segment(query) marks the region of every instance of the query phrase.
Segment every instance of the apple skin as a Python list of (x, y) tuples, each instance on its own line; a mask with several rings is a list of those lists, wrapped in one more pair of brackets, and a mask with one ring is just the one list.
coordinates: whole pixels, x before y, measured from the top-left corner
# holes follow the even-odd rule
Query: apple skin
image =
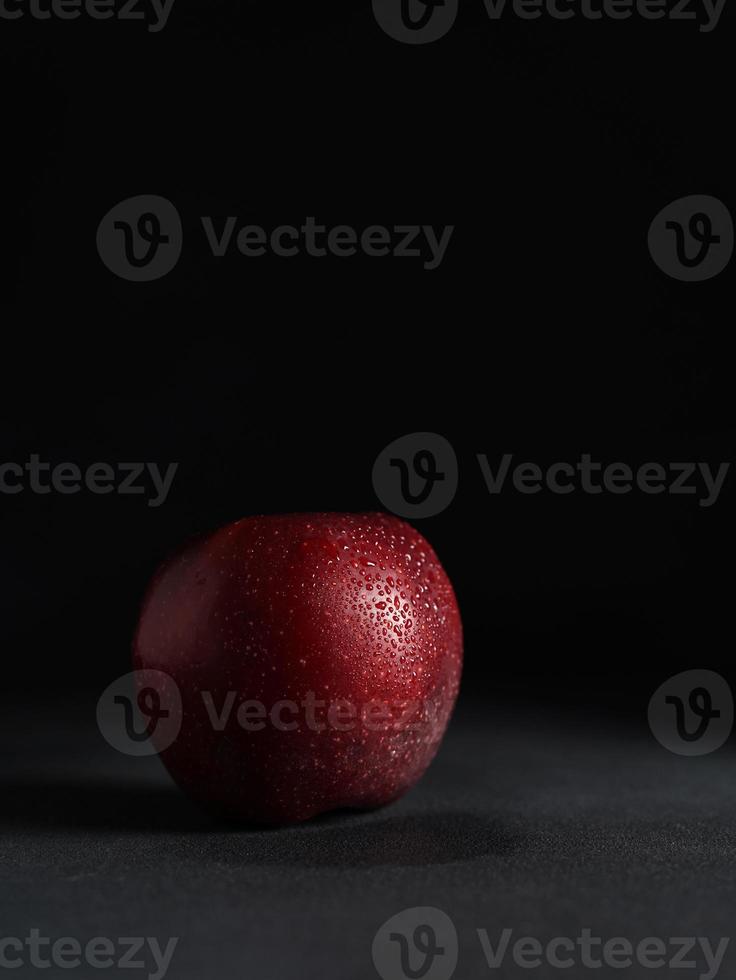
[[(187, 545), (158, 569), (145, 597), (134, 642), (134, 669), (162, 671), (176, 681), (183, 699), (180, 735), (160, 754), (178, 786), (199, 803), (223, 816), (261, 824), (278, 825), (299, 822), (331, 809), (379, 807), (399, 797), (420, 778), (436, 754), (457, 698), (462, 664), (462, 625), (453, 587), (432, 548), (414, 528), (390, 515), (321, 513), (247, 517)], [(263, 706), (241, 707), (248, 700)], [(223, 716), (230, 695), (231, 711)]]

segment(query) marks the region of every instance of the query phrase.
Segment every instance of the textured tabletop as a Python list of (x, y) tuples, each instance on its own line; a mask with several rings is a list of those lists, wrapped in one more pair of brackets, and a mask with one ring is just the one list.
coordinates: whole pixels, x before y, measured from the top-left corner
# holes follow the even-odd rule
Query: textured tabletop
[[(84, 975), (157, 976), (156, 958), (147, 944), (136, 961), (146, 963), (134, 971), (122, 967), (120, 937), (152, 937), (163, 951), (177, 937), (165, 975), (176, 980), (367, 978), (378, 976), (374, 962), (400, 980), (409, 975), (444, 978), (452, 968), (454, 932), (430, 963), (415, 950), (402, 971), (398, 941), (375, 935), (385, 921), (407, 909), (430, 906), (447, 914), (455, 928), (459, 950), (455, 977), (670, 976), (678, 954), (684, 964), (677, 977), (713, 976), (706, 953), (732, 932), (736, 918), (736, 789), (732, 753), (727, 747), (702, 758), (684, 759), (663, 749), (642, 725), (584, 712), (464, 707), (456, 716), (437, 760), (421, 783), (399, 803), (372, 814), (333, 815), (293, 829), (266, 831), (214, 826), (180, 795), (156, 759), (131, 760), (109, 749), (94, 725), (94, 704), (4, 709), (10, 733), (3, 755), (0, 894), (1, 935), (25, 940), (34, 928), (50, 939), (107, 937), (116, 947), (114, 966)], [(587, 956), (600, 958), (603, 943), (622, 937), (635, 949), (644, 939), (656, 940), (624, 969), (610, 964), (626, 962), (625, 949), (610, 947), (609, 965), (597, 968), (583, 963), (584, 930), (601, 941)], [(561, 941), (537, 960), (533, 946), (515, 951), (514, 943), (529, 936), (546, 952), (551, 939)], [(734, 976), (736, 945), (726, 952), (718, 976)], [(675, 937), (694, 937), (692, 951), (678, 951)], [(491, 968), (486, 957), (499, 955), (506, 929), (506, 954)], [(411, 912), (398, 925), (414, 940)], [(7, 975), (39, 975), (28, 963)], [(429, 938), (440, 941), (442, 926), (435, 922)]]

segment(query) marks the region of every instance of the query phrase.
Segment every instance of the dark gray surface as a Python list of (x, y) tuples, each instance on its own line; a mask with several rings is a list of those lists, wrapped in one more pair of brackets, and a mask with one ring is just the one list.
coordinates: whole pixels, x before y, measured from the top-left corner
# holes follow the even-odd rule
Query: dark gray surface
[[(521, 969), (508, 958), (502, 968), (489, 971), (475, 930), (486, 929), (493, 943), (505, 927), (520, 936), (576, 938), (584, 926), (602, 938), (687, 937), (729, 938), (736, 923), (736, 783), (731, 749), (688, 760), (668, 753), (644, 729), (589, 715), (521, 709), (463, 710), (456, 717), (438, 758), (420, 785), (398, 804), (371, 814), (337, 815), (288, 830), (258, 831), (214, 827), (179, 795), (156, 759), (130, 760), (108, 748), (95, 728), (94, 709), (56, 703), (25, 712), (5, 707), (0, 855), (0, 936), (26, 936), (33, 926), (49, 937), (141, 936), (180, 937), (168, 976), (174, 980), (279, 980), (375, 978), (370, 946), (381, 923), (406, 907), (430, 905), (445, 910), (458, 928), (460, 955), (455, 977), (671, 976), (669, 969)], [(148, 970), (36, 970), (0, 971), (10, 976), (147, 976)], [(719, 977), (734, 977), (736, 942), (726, 955)], [(697, 966), (674, 972), (684, 980), (706, 972), (701, 954)]]

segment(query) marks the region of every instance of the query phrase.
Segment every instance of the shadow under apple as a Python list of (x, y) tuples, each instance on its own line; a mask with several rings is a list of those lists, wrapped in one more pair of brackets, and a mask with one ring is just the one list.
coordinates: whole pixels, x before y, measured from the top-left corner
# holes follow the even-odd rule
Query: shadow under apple
[(51, 780), (15, 780), (1, 784), (0, 831), (51, 834), (72, 838), (81, 832), (93, 835), (139, 836), (160, 835), (160, 855), (163, 862), (171, 845), (183, 861), (197, 853), (197, 859), (239, 866), (329, 867), (428, 866), (508, 854), (523, 846), (525, 834), (505, 828), (502, 822), (460, 810), (416, 808), (410, 798), (371, 812), (337, 811), (298, 825), (274, 829), (215, 821), (184, 797), (175, 787), (158, 783)]

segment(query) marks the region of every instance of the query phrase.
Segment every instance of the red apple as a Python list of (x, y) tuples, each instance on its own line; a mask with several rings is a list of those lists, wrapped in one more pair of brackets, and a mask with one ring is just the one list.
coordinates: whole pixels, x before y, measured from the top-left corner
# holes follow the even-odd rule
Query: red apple
[(167, 673), (181, 689), (182, 711), (180, 735), (160, 755), (175, 780), (191, 797), (224, 814), (260, 823), (279, 824), (300, 821), (336, 808), (372, 808), (395, 800), (417, 781), (435, 756), (456, 699), (462, 663), (462, 626), (453, 588), (430, 544), (407, 523), (386, 514), (325, 514), (246, 517), (191, 544), (161, 566), (147, 591), (134, 643), (134, 667)]

